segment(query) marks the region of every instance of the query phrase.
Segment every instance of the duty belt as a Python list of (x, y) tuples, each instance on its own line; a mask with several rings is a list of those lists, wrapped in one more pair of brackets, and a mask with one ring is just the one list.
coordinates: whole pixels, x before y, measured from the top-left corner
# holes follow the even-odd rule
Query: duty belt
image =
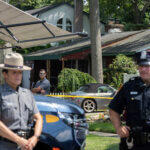
[(30, 132), (29, 131), (19, 130), (13, 130), (13, 132), (17, 134), (17, 135), (26, 139), (29, 138)]
[[(30, 132), (29, 131), (19, 130), (12, 130), (14, 133), (21, 137), (25, 138), (25, 139), (29, 138)], [(12, 143), (16, 144), (14, 142), (6, 138), (2, 137), (0, 137), (0, 140)]]

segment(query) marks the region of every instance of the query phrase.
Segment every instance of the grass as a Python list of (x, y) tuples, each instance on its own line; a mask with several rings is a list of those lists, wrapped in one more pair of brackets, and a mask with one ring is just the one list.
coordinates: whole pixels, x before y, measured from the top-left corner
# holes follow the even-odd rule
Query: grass
[(86, 139), (86, 145), (85, 150), (119, 150), (118, 144), (119, 144), (120, 139), (116, 137), (103, 137), (91, 134), (89, 134)]
[(110, 133), (116, 133), (116, 132), (111, 122), (101, 122), (98, 121), (94, 122), (90, 122), (89, 125), (89, 129), (87, 130), (92, 131), (107, 132)]

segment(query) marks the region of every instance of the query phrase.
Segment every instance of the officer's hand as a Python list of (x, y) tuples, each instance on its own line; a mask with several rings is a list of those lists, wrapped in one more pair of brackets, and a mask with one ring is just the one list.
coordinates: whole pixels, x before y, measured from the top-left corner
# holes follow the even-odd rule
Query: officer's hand
[(38, 138), (36, 136), (32, 136), (32, 137), (28, 139), (28, 142), (29, 150), (32, 150), (36, 145), (38, 141)]
[(19, 146), (21, 149), (22, 150), (29, 150), (28, 142), (29, 141), (21, 137), (19, 137), (17, 141), (18, 148)]
[(117, 130), (117, 134), (122, 138), (128, 137), (129, 136), (129, 132), (130, 128), (127, 126), (120, 126)]

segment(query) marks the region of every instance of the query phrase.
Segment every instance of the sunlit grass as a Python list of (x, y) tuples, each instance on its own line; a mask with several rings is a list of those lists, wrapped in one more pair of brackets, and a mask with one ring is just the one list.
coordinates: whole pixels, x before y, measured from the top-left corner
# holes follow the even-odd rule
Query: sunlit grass
[(101, 132), (114, 133), (116, 132), (111, 122), (100, 122), (96, 121), (94, 122), (90, 122), (89, 125), (89, 131), (97, 131)]
[(86, 139), (86, 145), (85, 150), (119, 150), (118, 144), (119, 144), (120, 139), (117, 137), (104, 137), (91, 134), (89, 134)]

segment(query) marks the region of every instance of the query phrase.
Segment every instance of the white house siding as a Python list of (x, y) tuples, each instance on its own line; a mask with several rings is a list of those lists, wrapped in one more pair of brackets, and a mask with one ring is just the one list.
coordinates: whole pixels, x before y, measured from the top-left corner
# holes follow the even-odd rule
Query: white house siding
[(83, 32), (87, 32), (90, 36), (90, 30), (89, 17), (87, 15), (83, 15)]
[[(90, 22), (89, 24), (90, 20), (89, 22), (89, 17), (86, 15), (84, 15), (83, 18), (83, 32), (87, 32), (90, 36)], [(100, 26), (101, 30), (101, 34), (104, 35), (105, 33), (105, 25), (101, 23)]]
[[(61, 7), (57, 7), (45, 12), (40, 14), (38, 17), (39, 18), (43, 20), (45, 20), (49, 23), (53, 24), (53, 25), (57, 26), (57, 21), (62, 18), (64, 19), (62, 20), (66, 20), (67, 18), (70, 19), (71, 23), (72, 21), (72, 26), (74, 22), (73, 21), (74, 17), (73, 19), (73, 12), (74, 14), (72, 7), (71, 7), (67, 5), (61, 5)], [(64, 21), (65, 27), (66, 25)], [(65, 29), (64, 27), (63, 29)], [(73, 29), (73, 26), (72, 27)]]
[(105, 33), (105, 25), (101, 23), (100, 26), (101, 30), (101, 34), (104, 35)]
[[(47, 22), (56, 26), (57, 26), (57, 21), (62, 18), (63, 18), (63, 26), (64, 24), (63, 29), (66, 30), (66, 19), (68, 18), (72, 23), (72, 32), (74, 28), (74, 11), (73, 7), (72, 7), (68, 5), (64, 4), (65, 5), (62, 5), (58, 7), (53, 8), (45, 12), (41, 12), (38, 16), (38, 18), (43, 19), (41, 20), (46, 20)], [(83, 32), (87, 32), (90, 36), (90, 29), (89, 16), (84, 14), (83, 17)], [(104, 34), (105, 32), (105, 28), (104, 24), (101, 23), (101, 34)], [(37, 18), (37, 15), (33, 15), (36, 16)]]

